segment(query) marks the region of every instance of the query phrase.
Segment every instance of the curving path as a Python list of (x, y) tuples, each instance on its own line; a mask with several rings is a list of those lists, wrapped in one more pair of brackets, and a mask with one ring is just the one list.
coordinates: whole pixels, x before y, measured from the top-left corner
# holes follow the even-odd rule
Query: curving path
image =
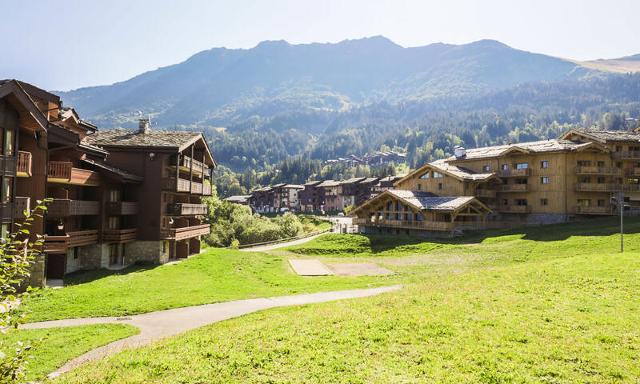
[(116, 341), (88, 352), (68, 362), (48, 377), (55, 377), (84, 363), (101, 359), (125, 349), (143, 346), (158, 340), (176, 335), (199, 327), (265, 309), (288, 306), (327, 302), (336, 300), (367, 297), (398, 290), (403, 287), (400, 285), (384, 287), (326, 292), (267, 298), (251, 299), (172, 309), (131, 316), (122, 318), (112, 317), (70, 319), (24, 324), (20, 328), (29, 329), (74, 326), (94, 324), (115, 323), (128, 324), (139, 328), (140, 334)]

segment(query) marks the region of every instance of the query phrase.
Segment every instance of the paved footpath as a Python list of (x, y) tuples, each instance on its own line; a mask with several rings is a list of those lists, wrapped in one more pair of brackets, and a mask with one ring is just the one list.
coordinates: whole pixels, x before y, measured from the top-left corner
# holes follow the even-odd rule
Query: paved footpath
[(278, 307), (290, 306), (325, 302), (346, 299), (367, 297), (398, 290), (403, 287), (400, 285), (383, 287), (327, 292), (267, 298), (250, 299), (188, 307), (160, 311), (120, 318), (114, 317), (70, 319), (25, 324), (20, 328), (31, 329), (85, 325), (94, 324), (115, 323), (128, 324), (139, 328), (140, 334), (116, 341), (88, 352), (68, 362), (48, 377), (55, 377), (76, 367), (87, 362), (98, 360), (118, 352), (124, 349), (135, 348), (200, 327), (210, 324), (261, 310)]

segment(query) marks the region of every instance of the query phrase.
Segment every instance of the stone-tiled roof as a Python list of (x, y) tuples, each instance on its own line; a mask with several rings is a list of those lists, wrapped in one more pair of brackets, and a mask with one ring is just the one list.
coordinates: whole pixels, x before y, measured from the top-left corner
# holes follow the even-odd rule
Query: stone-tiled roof
[(562, 137), (565, 137), (573, 132), (574, 133), (582, 134), (588, 137), (590, 137), (602, 142), (613, 141), (625, 141), (640, 142), (640, 132), (634, 131), (608, 131), (604, 130), (582, 129), (574, 129), (562, 135)]
[(580, 149), (583, 146), (587, 145), (587, 143), (578, 143), (567, 140), (559, 139), (554, 139), (550, 140), (547, 140), (504, 145), (476, 148), (466, 150), (466, 156), (463, 158), (457, 158), (454, 156), (447, 158), (448, 161), (463, 160), (498, 157), (512, 150), (520, 150), (526, 152), (537, 153), (548, 152), (571, 151)]
[(389, 190), (388, 193), (412, 205), (417, 208), (424, 210), (451, 211), (455, 210), (465, 205), (476, 198), (472, 196), (444, 197), (436, 196), (427, 192), (416, 192), (405, 190)]
[(340, 183), (339, 181), (331, 180), (326, 180), (316, 186), (319, 187), (335, 187), (340, 185)]
[(366, 178), (362, 177), (356, 177), (341, 181), (340, 180), (340, 184), (352, 184), (357, 183), (364, 180)]
[(185, 131), (164, 131), (154, 130), (144, 133), (140, 133), (136, 130), (115, 129), (113, 130), (101, 130), (86, 137), (83, 142), (94, 145), (108, 147), (151, 147), (180, 148), (189, 144), (200, 137), (201, 133)]
[(493, 173), (476, 173), (471, 170), (448, 163), (447, 160), (442, 159), (429, 163), (432, 167), (439, 170), (443, 172), (462, 179), (474, 181), (483, 181), (495, 176)]
[(252, 195), (235, 195), (225, 198), (224, 200), (229, 202), (241, 204), (246, 204), (251, 196)]

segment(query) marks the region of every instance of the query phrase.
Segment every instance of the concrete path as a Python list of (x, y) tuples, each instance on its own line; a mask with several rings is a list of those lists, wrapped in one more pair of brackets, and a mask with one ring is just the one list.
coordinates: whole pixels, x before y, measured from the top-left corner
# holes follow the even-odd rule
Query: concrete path
[(129, 324), (140, 329), (140, 334), (119, 340), (93, 350), (70, 361), (48, 376), (55, 377), (76, 367), (87, 362), (98, 360), (126, 349), (140, 347), (164, 338), (170, 337), (203, 326), (261, 310), (278, 307), (318, 303), (346, 299), (367, 297), (398, 290), (403, 286), (395, 285), (385, 287), (339, 291), (234, 301), (160, 311), (120, 318), (114, 317), (70, 319), (25, 324), (20, 328), (31, 329), (113, 323)]
[(323, 276), (332, 275), (335, 273), (331, 270), (324, 264), (320, 261), (316, 259), (289, 259), (289, 263), (294, 271), (296, 273), (301, 276)]
[(240, 251), (249, 252), (263, 252), (285, 247), (296, 245), (303, 244), (329, 232), (325, 232), (317, 235), (311, 236), (304, 238), (290, 241), (267, 245), (255, 246), (256, 247), (241, 248)]
[(327, 264), (327, 266), (335, 275), (342, 276), (382, 276), (394, 274), (394, 272), (386, 268), (381, 267), (374, 263), (333, 263), (331, 264)]

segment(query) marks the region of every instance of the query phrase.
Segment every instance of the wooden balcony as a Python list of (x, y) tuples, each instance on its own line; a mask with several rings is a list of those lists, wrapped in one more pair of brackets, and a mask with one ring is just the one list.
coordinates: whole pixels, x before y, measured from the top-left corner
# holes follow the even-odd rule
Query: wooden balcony
[(123, 243), (128, 242), (135, 241), (137, 237), (137, 229), (109, 229), (103, 230), (102, 235), (102, 240), (106, 242), (114, 242)]
[(97, 201), (88, 201), (64, 199), (54, 199), (48, 204), (47, 215), (49, 217), (56, 218), (73, 216), (92, 215), (98, 215), (100, 212), (100, 203)]
[(497, 193), (497, 191), (496, 190), (488, 189), (477, 189), (475, 195), (476, 197), (485, 198), (495, 198)]
[(197, 225), (179, 228), (175, 228), (167, 229), (162, 230), (162, 237), (165, 239), (178, 240), (182, 240), (204, 235), (210, 234), (210, 224), (203, 224), (201, 225)]
[(579, 166), (575, 168), (575, 173), (578, 174), (601, 175), (617, 175), (621, 174), (621, 168), (611, 167), (585, 166)]
[(640, 151), (621, 151), (619, 152), (613, 152), (612, 154), (612, 158), (616, 160), (640, 160)]
[(188, 156), (181, 156), (179, 164), (181, 170), (184, 171), (189, 172), (193, 169), (194, 174), (201, 175), (207, 174), (210, 168), (205, 164)]
[(98, 240), (98, 230), (86, 230), (82, 231), (69, 232), (65, 235), (59, 236), (44, 235), (44, 247), (45, 253), (66, 253), (69, 248), (79, 246), (83, 246), (97, 244)]
[(162, 189), (178, 192), (183, 192), (208, 196), (212, 194), (211, 185), (206, 183), (191, 182), (188, 180), (181, 178), (164, 178), (162, 182)]
[(613, 207), (609, 206), (604, 206), (600, 207), (596, 206), (576, 206), (575, 208), (576, 214), (600, 215), (612, 215), (613, 213)]
[(178, 203), (168, 204), (167, 209), (167, 213), (171, 215), (207, 215), (208, 211), (207, 206), (204, 204), (179, 203)]
[(497, 173), (499, 177), (509, 178), (510, 177), (526, 177), (530, 176), (531, 173), (529, 168), (525, 168), (523, 169), (519, 169), (499, 170)]
[(15, 205), (14, 218), (22, 219), (26, 217), (24, 213), (26, 212), (24, 211), (30, 212), (31, 209), (30, 204), (30, 197), (15, 197)]
[(531, 212), (531, 206), (525, 205), (502, 205), (497, 208), (498, 212), (503, 213), (509, 213), (526, 214)]
[(49, 182), (86, 186), (100, 186), (100, 177), (98, 173), (93, 171), (73, 167), (71, 162), (50, 161), (48, 165), (47, 180)]
[(19, 177), (32, 177), (32, 155), (30, 152), (22, 151), (18, 151), (17, 165), (16, 174)]
[(505, 193), (526, 192), (528, 191), (528, 184), (503, 184), (505, 185), (501, 185), (499, 191)]
[(613, 192), (620, 191), (622, 186), (621, 184), (607, 183), (576, 183), (576, 191), (583, 192)]
[(119, 215), (134, 215), (138, 214), (138, 202), (125, 202), (121, 201), (119, 202), (106, 202), (106, 208), (107, 214), (112, 216)]
[(452, 231), (455, 227), (455, 223), (447, 222), (423, 221), (388, 220), (382, 219), (373, 221), (363, 218), (353, 218), (353, 224), (358, 225), (366, 226), (387, 227), (407, 229), (413, 229), (433, 231)]

